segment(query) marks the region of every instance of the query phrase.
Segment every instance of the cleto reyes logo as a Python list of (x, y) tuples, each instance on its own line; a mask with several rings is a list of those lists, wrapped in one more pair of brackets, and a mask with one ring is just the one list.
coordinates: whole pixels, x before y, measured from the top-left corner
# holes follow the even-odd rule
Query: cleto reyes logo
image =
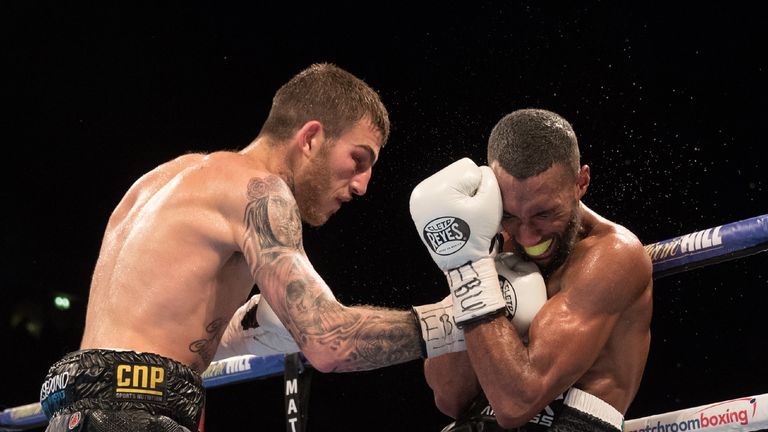
[(468, 224), (461, 219), (454, 217), (447, 216), (434, 219), (426, 224), (423, 230), (423, 237), (426, 243), (433, 252), (439, 255), (449, 255), (454, 253), (461, 249), (467, 242), (470, 236), (470, 229)]
[(516, 312), (517, 306), (517, 297), (516, 292), (513, 285), (508, 279), (503, 276), (499, 275), (498, 277), (502, 293), (504, 298), (506, 302), (506, 309), (508, 313), (509, 319), (514, 318)]

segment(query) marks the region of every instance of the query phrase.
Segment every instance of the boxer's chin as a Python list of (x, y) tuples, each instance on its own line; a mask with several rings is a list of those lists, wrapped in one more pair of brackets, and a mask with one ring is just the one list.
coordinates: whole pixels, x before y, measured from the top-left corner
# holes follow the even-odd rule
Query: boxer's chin
[(299, 205), (299, 209), (301, 216), (303, 222), (313, 227), (318, 227), (324, 225), (328, 220), (333, 213), (331, 212), (323, 212), (319, 210), (316, 206), (311, 203), (308, 203), (304, 205)]
[(314, 227), (318, 227), (326, 223), (332, 214), (338, 209), (337, 203), (334, 199), (333, 206), (327, 204), (328, 189), (327, 185), (320, 181), (316, 183), (310, 184), (297, 184), (295, 190), (295, 198), (303, 222)]
[(578, 212), (574, 212), (564, 232), (556, 237), (557, 247), (553, 252), (551, 257), (546, 264), (540, 265), (540, 269), (545, 278), (552, 274), (565, 263), (573, 249), (577, 241), (580, 224), (580, 218)]

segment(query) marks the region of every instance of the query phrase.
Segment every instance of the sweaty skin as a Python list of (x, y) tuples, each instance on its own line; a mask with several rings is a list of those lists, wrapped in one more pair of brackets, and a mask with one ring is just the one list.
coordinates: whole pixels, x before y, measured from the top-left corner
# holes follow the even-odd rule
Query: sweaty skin
[[(558, 182), (563, 178), (562, 165), (556, 165), (543, 173), (523, 181), (518, 181), (496, 167), (504, 205), (505, 219), (503, 225), (510, 241), (505, 246), (523, 249), (542, 244), (553, 238), (554, 248), (563, 239), (552, 235), (566, 230), (572, 201), (580, 220), (573, 248), (566, 261), (546, 278), (548, 300), (535, 317), (529, 329), (527, 347), (521, 340), (511, 323), (504, 317), (497, 317), (488, 323), (471, 326), (465, 330), (467, 353), (455, 353), (426, 361), (425, 372), (427, 380), (434, 391), (437, 407), (455, 418), (482, 388), (494, 409), (498, 423), (505, 428), (517, 427), (525, 423), (568, 388), (574, 386), (606, 401), (622, 413), (626, 412), (639, 387), (650, 345), (650, 323), (652, 312), (652, 292), (651, 263), (639, 240), (627, 229), (596, 214), (580, 201), (589, 182), (588, 166), (582, 167), (579, 183), (575, 188)], [(553, 252), (535, 250), (541, 258), (531, 257), (532, 261), (544, 268), (553, 258)]]
[(380, 136), (367, 120), (361, 120), (321, 154), (320, 149), (330, 141), (324, 141), (322, 125), (309, 121), (294, 137), (301, 150), (284, 155), (285, 149), (258, 140), (240, 152), (217, 152), (209, 155), (188, 154), (160, 166), (142, 177), (132, 186), (110, 217), (92, 280), (84, 335), (80, 349), (103, 348), (151, 352), (175, 359), (201, 373), (208, 366), (230, 317), (256, 284), (313, 366), (322, 371), (366, 370), (418, 358), (420, 337), (410, 312), (341, 306), (307, 259), (302, 242), (302, 216), (294, 194), (306, 196), (306, 211), (314, 223), (321, 224), (355, 195), (364, 194), (380, 148)]

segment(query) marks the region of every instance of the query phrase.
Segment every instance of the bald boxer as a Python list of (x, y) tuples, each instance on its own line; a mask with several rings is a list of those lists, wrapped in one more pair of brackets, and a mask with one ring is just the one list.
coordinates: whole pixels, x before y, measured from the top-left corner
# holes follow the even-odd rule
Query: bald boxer
[[(467, 351), (425, 360), (425, 374), (439, 409), (458, 420), (445, 428), (445, 432), (518, 430), (579, 431), (622, 431), (623, 418), (640, 385), (649, 350), (652, 307), (652, 266), (638, 239), (629, 230), (596, 214), (581, 201), (590, 183), (590, 167), (581, 164), (576, 136), (570, 124), (555, 112), (536, 109), (514, 111), (500, 120), (492, 131), (488, 145), (489, 167), (477, 167), (466, 160), (457, 161), (419, 184), (411, 195), (411, 212), (419, 234), (428, 231), (430, 219), (452, 217), (471, 228), (479, 245), (473, 258), (447, 263), (447, 256), (436, 255), (431, 244), (424, 242), (437, 265), (446, 272), (453, 297), (466, 299), (467, 313), (480, 313), (463, 327)], [(521, 259), (538, 267), (546, 279), (548, 300), (534, 318), (527, 333), (527, 344), (499, 307), (482, 247), (494, 225), (500, 222), (506, 239), (505, 247)]]

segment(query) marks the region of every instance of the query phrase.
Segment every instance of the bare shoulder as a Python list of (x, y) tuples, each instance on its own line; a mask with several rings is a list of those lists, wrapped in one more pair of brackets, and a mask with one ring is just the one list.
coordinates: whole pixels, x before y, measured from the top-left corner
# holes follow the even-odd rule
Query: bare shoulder
[(185, 181), (202, 181), (214, 186), (219, 182), (224, 182), (237, 179), (240, 177), (255, 173), (260, 173), (258, 167), (254, 167), (245, 157), (237, 153), (232, 152), (220, 151), (197, 157), (185, 156), (177, 160), (184, 164), (182, 173)]
[(643, 294), (650, 285), (652, 277), (652, 267), (651, 260), (637, 236), (625, 227), (602, 218), (599, 218), (589, 235), (577, 243), (573, 252), (573, 260), (564, 277), (587, 289), (595, 295), (589, 297), (602, 299), (606, 307), (621, 309), (627, 306)]
[(617, 223), (606, 220), (604, 232), (599, 233), (596, 237), (598, 244), (602, 247), (607, 248), (609, 253), (619, 259), (632, 261), (637, 266), (650, 266), (651, 263), (650, 258), (645, 251), (642, 243), (636, 235), (628, 229)]
[(191, 153), (183, 155), (161, 164), (139, 177), (129, 188), (113, 211), (110, 217), (108, 228), (113, 226), (125, 220), (128, 214), (141, 208), (161, 189), (165, 187), (181, 172), (204, 159), (205, 155), (197, 153)]
[(254, 201), (268, 198), (276, 202), (280, 202), (289, 207), (296, 206), (295, 200), (290, 186), (277, 174), (269, 171), (266, 167), (243, 155), (231, 152), (217, 152), (207, 156), (192, 170), (187, 174), (192, 182), (197, 182), (199, 186), (204, 186), (209, 192), (216, 196), (231, 199), (231, 203), (241, 215), (244, 208)]
[(247, 200), (251, 183), (263, 182), (270, 178), (273, 183), (281, 183), (281, 192), (291, 195), (290, 190), (278, 176), (270, 172), (261, 164), (236, 152), (221, 151), (208, 154), (190, 154), (182, 156), (158, 167), (147, 175), (157, 177), (166, 177), (166, 181), (173, 181), (175, 189), (179, 192), (189, 191), (199, 198), (207, 197), (214, 200), (228, 200), (233, 198), (241, 204)]
[(285, 248), (303, 253), (301, 220), (297, 204), (290, 186), (281, 176), (268, 170), (261, 164), (242, 154), (227, 152), (218, 152), (210, 155), (184, 173), (187, 191), (204, 191), (208, 199), (228, 221), (238, 242), (253, 261), (261, 261), (256, 257), (275, 248)]
[(635, 234), (625, 227), (617, 223), (607, 219), (593, 212), (592, 210), (586, 209), (584, 220), (589, 227), (588, 231), (584, 238), (581, 242), (586, 249), (594, 253), (611, 255), (621, 259), (633, 259), (650, 262), (641, 242)]
[(175, 158), (159, 165), (144, 174), (133, 183), (127, 194), (127, 195), (139, 193), (147, 193), (147, 191), (155, 191), (166, 184), (183, 170), (201, 161), (205, 158), (205, 154), (195, 153), (190, 153)]

